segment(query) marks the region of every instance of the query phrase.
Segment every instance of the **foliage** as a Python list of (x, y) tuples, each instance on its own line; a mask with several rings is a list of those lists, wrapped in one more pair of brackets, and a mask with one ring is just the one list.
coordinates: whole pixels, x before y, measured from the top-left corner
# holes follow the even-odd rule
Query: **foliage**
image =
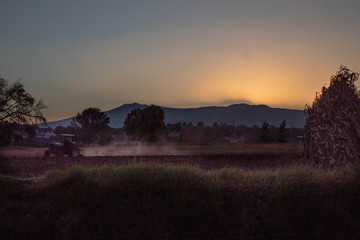
[(320, 166), (329, 167), (337, 166), (350, 163), (358, 163), (360, 160), (360, 102), (359, 93), (354, 83), (358, 80), (359, 74), (352, 71), (345, 67), (341, 66), (337, 74), (331, 77), (329, 87), (323, 87), (321, 94), (317, 95), (311, 106), (309, 105), (306, 106), (304, 112), (306, 116), (306, 121), (304, 139), (304, 148), (306, 158)]
[(202, 121), (200, 121), (197, 123), (197, 127), (200, 128), (204, 127), (204, 122)]
[(8, 121), (9, 122), (16, 122), (20, 124), (27, 123), (36, 123), (38, 122), (45, 123), (46, 119), (43, 115), (42, 110), (46, 108), (42, 100), (36, 101), (30, 94), (25, 91), (24, 87), (20, 81), (11, 84), (6, 80), (0, 77), (0, 122)]
[(261, 128), (259, 132), (259, 138), (260, 142), (264, 143), (271, 142), (273, 141), (270, 135), (269, 127), (269, 123), (265, 121), (263, 122), (265, 123), (263, 123)]
[(136, 141), (137, 140), (141, 140), (142, 138), (142, 132), (141, 113), (141, 109), (139, 108), (132, 110), (127, 116), (124, 123), (124, 131), (127, 136), (131, 139)]
[(79, 113), (78, 112), (75, 118), (75, 121), (72, 122), (72, 127), (76, 128), (77, 127), (78, 127), (80, 131), (79, 130), (82, 140), (86, 143), (93, 143), (97, 141), (98, 141), (102, 134), (104, 134), (109, 130), (109, 126), (108, 125), (110, 121), (106, 114), (103, 112), (98, 108), (86, 108), (81, 114)]
[(5, 121), (7, 122), (0, 122), (0, 146), (6, 146), (10, 145), (21, 146), (37, 145), (39, 143), (39, 139), (34, 137), (43, 129), (35, 125), (23, 124), (18, 124), (14, 122), (9, 122)]
[(56, 135), (61, 134), (76, 134), (74, 127), (70, 126), (65, 127), (63, 126), (58, 126), (54, 129), (53, 133)]
[(31, 141), (36, 135), (36, 132), (34, 126), (30, 125), (26, 125), (25, 127), (25, 131), (27, 135), (29, 140)]
[[(257, 126), (250, 127), (243, 125), (228, 125), (224, 123), (219, 124), (215, 122), (212, 126), (208, 126), (199, 124), (193, 125), (191, 122), (187, 123), (179, 123), (167, 124), (166, 128), (168, 135), (168, 141), (177, 141), (185, 143), (190, 143), (201, 144), (233, 142), (251, 143), (260, 142), (259, 134), (261, 129)], [(303, 136), (303, 128), (296, 128), (286, 129), (286, 122), (283, 121), (278, 128), (268, 124), (268, 135), (270, 140), (276, 139), (279, 142), (286, 142), (287, 140), (294, 141), (296, 136)]]
[(288, 135), (288, 131), (286, 129), (286, 124), (287, 126), (286, 120), (283, 120), (279, 127), (277, 139), (278, 142), (286, 142)]
[(152, 105), (142, 109), (138, 108), (130, 112), (125, 120), (124, 125), (124, 131), (129, 138), (136, 141), (157, 142), (164, 133), (165, 130), (164, 117), (165, 119), (164, 112), (159, 106)]
[(11, 145), (15, 141), (15, 137), (17, 137), (14, 133), (14, 131), (16, 128), (17, 123), (1, 122), (0, 123), (0, 146)]
[[(69, 169), (50, 172), (46, 175), (26, 180), (33, 183), (30, 187), (24, 186), (25, 180), (0, 175), (1, 206), (0, 231), (4, 239), (169, 239), (357, 239), (359, 232), (358, 224), (360, 215), (358, 200), (360, 186), (358, 166), (330, 170), (318, 169), (303, 165), (280, 169), (247, 171), (231, 168), (212, 171), (205, 171), (189, 165), (147, 163), (131, 164), (124, 166), (115, 166), (109, 165), (98, 168), (85, 168), (81, 166), (75, 166)], [(10, 184), (11, 188), (3, 187)]]

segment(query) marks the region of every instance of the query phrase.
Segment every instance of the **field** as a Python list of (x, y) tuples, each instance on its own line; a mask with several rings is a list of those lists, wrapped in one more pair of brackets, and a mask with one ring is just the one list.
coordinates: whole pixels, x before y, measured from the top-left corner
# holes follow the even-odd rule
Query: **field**
[(2, 150), (0, 173), (0, 233), (3, 239), (360, 239), (360, 166), (348, 166), (336, 169), (319, 169), (302, 163), (302, 144), (257, 144), (251, 145), (225, 144), (223, 145), (138, 145), (114, 146), (105, 148), (95, 147), (85, 148), (85, 157), (75, 158), (42, 158), (43, 149), (11, 148)]
[[(278, 154), (284, 154), (293, 153), (302, 154), (303, 148), (303, 144), (298, 142), (296, 143), (278, 143), (256, 144), (243, 144), (239, 143), (235, 144), (205, 144), (201, 145), (185, 144), (121, 144), (113, 146), (99, 147), (101, 146), (84, 147), (84, 156), (108, 156), (139, 155), (209, 155), (213, 154), (217, 155), (224, 154), (222, 155), (241, 154), (263, 154), (267, 153)], [(10, 147), (0, 149), (0, 154), (5, 157), (18, 157), (22, 158), (43, 157), (43, 155), (45, 148)]]
[(240, 167), (244, 169), (251, 169), (272, 168), (300, 163), (302, 155), (302, 144), (298, 143), (292, 144), (287, 143), (285, 144), (227, 144), (205, 145), (170, 144), (162, 145), (146, 145), (140, 144), (124, 145), (104, 147), (84, 147), (84, 157), (71, 158), (67, 157), (55, 158), (57, 157), (44, 158), (43, 155), (45, 148), (33, 148), (15, 147), (3, 149), (1, 153), (3, 157), (0, 170), (0, 174), (10, 175), (20, 177), (31, 177), (40, 175), (50, 170), (59, 169), (64, 169), (70, 166), (79, 164), (89, 167), (100, 166), (106, 164), (120, 165), (127, 164), (131, 162), (157, 162), (177, 164), (188, 164), (194, 166), (198, 166), (203, 169), (217, 169), (227, 167)]

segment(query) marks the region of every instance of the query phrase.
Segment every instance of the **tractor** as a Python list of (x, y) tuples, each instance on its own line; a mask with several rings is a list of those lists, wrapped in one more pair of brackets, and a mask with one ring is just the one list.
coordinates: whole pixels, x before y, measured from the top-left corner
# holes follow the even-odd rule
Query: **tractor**
[(73, 141), (75, 137), (75, 135), (71, 134), (58, 134), (56, 137), (56, 141), (53, 142), (49, 144), (48, 149), (44, 151), (44, 157), (50, 157), (52, 153), (53, 154), (57, 157), (61, 157), (65, 155), (70, 156), (68, 157), (77, 156), (82, 156), (83, 154), (83, 150), (79, 148), (78, 144), (77, 143)]

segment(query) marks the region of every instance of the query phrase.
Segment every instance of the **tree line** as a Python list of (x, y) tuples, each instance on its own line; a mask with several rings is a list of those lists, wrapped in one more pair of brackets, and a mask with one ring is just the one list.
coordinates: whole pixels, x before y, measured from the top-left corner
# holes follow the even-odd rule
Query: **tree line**
[[(279, 127), (271, 126), (266, 120), (261, 127), (257, 126), (249, 127), (241, 125), (240, 126), (228, 125), (224, 123), (215, 123), (211, 126), (206, 126), (200, 121), (194, 125), (192, 122), (185, 122), (165, 125), (164, 121), (165, 119), (164, 111), (159, 106), (151, 105), (142, 109), (138, 108), (131, 111), (126, 117), (123, 129), (113, 129), (109, 127), (110, 120), (108, 116), (98, 108), (92, 107), (84, 110), (76, 115), (72, 120), (70, 126), (65, 127), (61, 126), (56, 127), (53, 132), (55, 134), (67, 133), (76, 135), (76, 140), (86, 144), (98, 143), (102, 145), (107, 144), (115, 140), (125, 140), (147, 142), (170, 141), (175, 141), (189, 143), (234, 142), (285, 142), (303, 133), (293, 128), (288, 129), (286, 121), (279, 123)], [(27, 141), (31, 141), (35, 137), (37, 132), (41, 132), (52, 131), (49, 129), (42, 129), (33, 123), (46, 123), (46, 119), (42, 112), (46, 107), (41, 99), (37, 101), (30, 94), (25, 91), (24, 87), (20, 81), (10, 84), (7, 80), (0, 78), (0, 145), (6, 145), (15, 142), (24, 142), (23, 137), (25, 134)]]
[(277, 126), (272, 126), (266, 121), (260, 126), (256, 126), (250, 127), (242, 125), (236, 126), (223, 123), (215, 123), (210, 126), (206, 126), (201, 120), (195, 124), (191, 122), (181, 122), (165, 125), (164, 120), (165, 116), (161, 108), (153, 105), (143, 109), (135, 109), (129, 113), (125, 120), (123, 128), (109, 128), (109, 119), (104, 112), (97, 108), (89, 108), (76, 115), (68, 127), (58, 126), (54, 129), (48, 128), (42, 128), (36, 125), (11, 123), (9, 122), (4, 122), (0, 124), (0, 145), (7, 145), (13, 144), (18, 145), (46, 145), (49, 140), (43, 139), (38, 139), (35, 137), (47, 134), (57, 135), (62, 134), (73, 134), (76, 136), (74, 140), (85, 144), (95, 144), (104, 145), (114, 142), (135, 141), (152, 143), (157, 142), (173, 142), (197, 144), (219, 143), (232, 142), (254, 143), (285, 142), (296, 140), (296, 137), (302, 135), (302, 129), (294, 128), (287, 128), (287, 124), (285, 120)]

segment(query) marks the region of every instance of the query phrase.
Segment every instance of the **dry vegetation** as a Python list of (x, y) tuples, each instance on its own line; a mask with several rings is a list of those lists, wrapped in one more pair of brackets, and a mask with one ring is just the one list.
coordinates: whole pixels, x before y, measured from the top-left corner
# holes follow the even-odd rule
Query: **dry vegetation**
[(306, 115), (307, 115), (304, 138), (306, 157), (311, 161), (322, 167), (332, 167), (357, 163), (360, 161), (360, 102), (359, 93), (354, 83), (357, 81), (359, 74), (351, 71), (345, 67), (341, 67), (335, 76), (331, 77), (329, 88), (323, 87), (320, 95), (316, 96), (312, 106), (307, 106), (305, 110)]
[[(60, 158), (26, 157), (28, 148), (17, 152), (13, 149), (9, 149), (0, 160), (0, 231), (2, 239), (264, 239), (356, 239), (360, 234), (360, 167), (354, 165), (333, 169), (322, 169), (302, 164), (302, 144), (275, 144), (229, 145), (182, 145), (172, 146), (148, 145), (127, 146), (130, 155), (116, 156), (87, 156), (79, 158), (64, 157)], [(88, 148), (95, 155), (100, 155), (100, 148)], [(114, 149), (126, 150), (115, 146), (105, 150), (118, 154)], [(43, 152), (36, 148), (32, 152)]]
[[(187, 165), (137, 163), (124, 166), (105, 165), (95, 168), (84, 168), (80, 166), (74, 166), (64, 171), (52, 171), (44, 175), (26, 180), (9, 177), (0, 177), (1, 188), (0, 205), (0, 230), (4, 239), (228, 239), (356, 239), (360, 233), (359, 197), (360, 191), (360, 170), (357, 166), (333, 170), (316, 169), (302, 165), (275, 169), (245, 171), (236, 168), (207, 171)], [(31, 185), (25, 185), (30, 181)]]

